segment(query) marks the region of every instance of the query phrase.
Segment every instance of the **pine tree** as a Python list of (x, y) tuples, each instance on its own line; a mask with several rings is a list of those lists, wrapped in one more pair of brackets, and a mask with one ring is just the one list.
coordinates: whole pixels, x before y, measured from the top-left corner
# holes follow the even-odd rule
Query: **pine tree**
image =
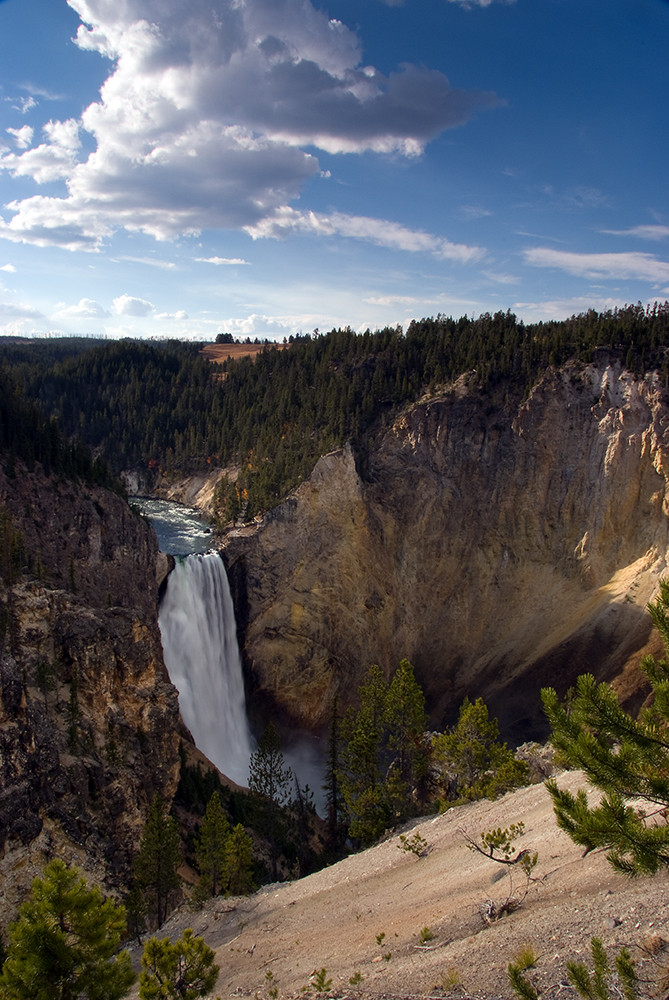
[(343, 721), (342, 728), (343, 743), (339, 776), (350, 822), (349, 830), (350, 836), (364, 844), (371, 844), (380, 836), (389, 824), (391, 817), (391, 807), (385, 783), (386, 753), (386, 729), (385, 722), (388, 685), (379, 666), (375, 664), (369, 668), (364, 682), (359, 689), (359, 706), (357, 710), (349, 710)]
[(226, 845), (230, 832), (229, 822), (222, 808), (219, 792), (214, 792), (210, 797), (200, 829), (200, 834), (195, 846), (196, 858), (200, 875), (202, 888), (206, 891), (206, 896), (216, 896), (221, 891)]
[(139, 851), (134, 864), (134, 871), (136, 883), (147, 895), (152, 905), (157, 926), (161, 927), (166, 917), (171, 896), (179, 886), (178, 866), (181, 860), (179, 836), (174, 818), (168, 815), (166, 805), (159, 792), (153, 798), (145, 826), (141, 837)]
[(271, 856), (272, 874), (275, 879), (278, 873), (278, 834), (281, 808), (287, 804), (291, 778), (291, 770), (286, 767), (281, 748), (281, 743), (279, 735), (274, 724), (270, 721), (260, 738), (257, 751), (251, 755), (249, 765), (249, 789), (257, 795), (263, 807), (266, 833), (270, 844)]
[(472, 703), (466, 698), (460, 708), (458, 721), (452, 729), (436, 737), (433, 744), (434, 756), (445, 772), (447, 786), (446, 793), (449, 800), (479, 798), (486, 795), (492, 796), (522, 784), (527, 780), (528, 769), (527, 764), (515, 758), (508, 746), (500, 740), (499, 727), (496, 719), (490, 718), (488, 708), (481, 697)]
[(118, 1000), (126, 995), (135, 978), (128, 951), (117, 953), (125, 931), (125, 910), (104, 896), (97, 887), (90, 888), (77, 870), (69, 868), (60, 860), (54, 860), (44, 869), (43, 876), (34, 880), (29, 898), (20, 908), (17, 920), (11, 925), (8, 954), (0, 975), (0, 999), (7, 1000)]
[(218, 978), (220, 968), (214, 963), (215, 953), (200, 937), (194, 937), (192, 929), (186, 929), (180, 939), (171, 944), (169, 938), (158, 939), (153, 936), (146, 944), (142, 958), (142, 971), (140, 975), (139, 992), (140, 1000), (194, 1000), (211, 992)]
[(246, 832), (241, 824), (236, 824), (226, 841), (223, 871), (223, 881), (229, 894), (234, 895), (242, 895), (251, 892), (253, 888), (252, 869), (253, 865), (253, 843), (251, 838)]
[[(663, 641), (666, 656), (658, 662), (651, 656), (644, 658), (641, 667), (652, 687), (652, 703), (635, 719), (622, 709), (612, 688), (607, 683), (597, 683), (592, 675), (581, 675), (566, 704), (561, 704), (554, 690), (548, 687), (542, 691), (543, 702), (552, 730), (551, 743), (572, 766), (583, 769), (592, 785), (604, 793), (598, 806), (589, 806), (586, 792), (582, 790), (575, 796), (558, 788), (554, 781), (547, 782), (559, 826), (577, 843), (589, 849), (602, 848), (609, 850), (609, 861), (616, 870), (629, 875), (653, 873), (669, 865), (669, 827), (666, 818), (669, 807), (669, 580), (662, 580), (658, 599), (647, 607)], [(629, 804), (633, 798), (646, 803), (642, 810)]]
[(344, 800), (340, 785), (339, 773), (340, 769), (340, 721), (338, 713), (338, 703), (335, 697), (331, 714), (328, 735), (325, 782), (323, 786), (326, 796), (327, 852), (329, 857), (334, 860), (342, 855), (346, 837), (346, 821)]
[(424, 798), (428, 767), (428, 750), (426, 738), (427, 717), (425, 711), (425, 699), (422, 689), (415, 679), (414, 668), (408, 659), (403, 658), (391, 681), (386, 698), (385, 719), (388, 730), (388, 748), (394, 755), (388, 779), (389, 789), (397, 818), (405, 818), (412, 812), (412, 794), (418, 790)]

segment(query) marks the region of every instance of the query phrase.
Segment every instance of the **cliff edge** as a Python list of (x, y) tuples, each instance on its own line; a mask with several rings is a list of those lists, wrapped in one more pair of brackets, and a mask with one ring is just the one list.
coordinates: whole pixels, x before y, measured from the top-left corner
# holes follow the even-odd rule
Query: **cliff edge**
[(225, 556), (233, 589), (246, 665), (255, 687), (300, 724), (316, 728), (325, 722), (336, 697), (345, 705), (371, 662), (391, 671), (404, 656), (413, 661), (436, 727), (452, 721), (464, 696), (484, 696), (508, 738), (526, 739), (545, 735), (539, 692), (546, 683), (565, 691), (584, 670), (616, 683), (625, 704), (638, 707), (646, 693), (635, 667), (652, 638), (646, 604), (666, 570), (669, 547), (668, 519), (669, 413), (667, 393), (655, 372), (638, 378), (603, 351), (592, 365), (573, 362), (547, 373), (522, 402), (479, 392), (473, 372), (441, 393), (410, 406), (374, 439), (366, 454), (354, 454), (350, 446), (321, 458), (309, 479), (254, 530), (232, 530), (226, 539)]

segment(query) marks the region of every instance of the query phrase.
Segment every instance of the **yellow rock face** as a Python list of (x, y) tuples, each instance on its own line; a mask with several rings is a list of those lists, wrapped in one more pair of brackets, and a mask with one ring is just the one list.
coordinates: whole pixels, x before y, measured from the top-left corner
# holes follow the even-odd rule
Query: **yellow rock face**
[(641, 380), (605, 359), (591, 366), (572, 364), (545, 377), (520, 405), (494, 404), (461, 384), (442, 396), (423, 401), (406, 410), (365, 456), (354, 456), (350, 446), (322, 458), (298, 492), (267, 517), (252, 536), (229, 537), (225, 550), (234, 591), (246, 593), (241, 617), (245, 658), (255, 684), (300, 724), (315, 727), (326, 721), (334, 697), (349, 701), (368, 666), (375, 661), (390, 673), (404, 656), (411, 660), (426, 691), (435, 726), (453, 718), (464, 695), (486, 697), (507, 735), (522, 738), (541, 734), (540, 686), (550, 684), (564, 690), (586, 669), (605, 679), (620, 677), (621, 691), (633, 702), (644, 694), (631, 668), (649, 641), (651, 630), (645, 606), (667, 568), (669, 417), (664, 391), (653, 374)]

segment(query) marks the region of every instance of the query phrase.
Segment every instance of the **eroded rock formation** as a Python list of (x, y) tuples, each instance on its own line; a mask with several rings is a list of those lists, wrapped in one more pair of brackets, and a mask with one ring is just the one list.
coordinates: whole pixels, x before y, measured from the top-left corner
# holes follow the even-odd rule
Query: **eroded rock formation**
[(644, 691), (634, 667), (653, 635), (645, 607), (668, 563), (669, 410), (666, 392), (652, 372), (640, 381), (605, 354), (589, 367), (574, 363), (547, 375), (522, 403), (491, 403), (465, 376), (446, 393), (420, 402), (406, 410), (363, 457), (348, 448), (321, 458), (310, 479), (253, 531), (231, 532), (225, 552), (235, 597), (246, 664), (257, 688), (301, 724), (316, 727), (325, 721), (336, 694), (346, 704), (369, 664), (377, 662), (390, 672), (403, 656), (410, 658), (427, 693), (434, 725), (452, 720), (464, 695), (485, 697), (508, 736), (522, 739), (542, 733), (539, 687), (549, 683), (564, 691), (585, 669), (617, 683), (628, 704), (639, 704)]
[[(179, 717), (176, 693), (164, 668), (156, 608), (156, 539), (146, 522), (115, 494), (16, 468), (11, 479), (0, 470), (0, 508), (3, 512), (3, 569), (0, 596), (2, 651), (0, 658), (0, 870), (6, 910), (11, 911), (46, 860), (55, 855), (84, 866), (96, 878), (122, 885), (152, 797), (157, 790), (170, 800), (178, 778)], [(12, 538), (23, 550), (12, 560), (7, 547)]]

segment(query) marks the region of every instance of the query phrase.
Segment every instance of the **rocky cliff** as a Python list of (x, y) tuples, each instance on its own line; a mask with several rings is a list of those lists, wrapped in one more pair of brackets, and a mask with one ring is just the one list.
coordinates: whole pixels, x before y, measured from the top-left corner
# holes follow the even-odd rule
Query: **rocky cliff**
[(321, 458), (310, 479), (256, 528), (230, 532), (225, 552), (236, 602), (245, 661), (256, 688), (302, 725), (317, 727), (325, 721), (336, 694), (346, 704), (368, 666), (376, 661), (390, 672), (403, 656), (411, 659), (427, 694), (434, 726), (452, 720), (464, 695), (485, 697), (509, 737), (523, 739), (544, 733), (538, 690), (548, 682), (563, 691), (585, 670), (615, 681), (628, 705), (638, 705), (645, 693), (634, 666), (653, 638), (645, 607), (668, 563), (669, 406), (666, 392), (653, 372), (639, 379), (604, 353), (589, 367), (575, 363), (547, 374), (521, 403), (499, 392), (497, 402), (476, 388), (474, 372), (443, 393), (414, 404), (378, 437), (365, 455), (354, 455), (350, 447)]
[(0, 659), (0, 875), (4, 897), (3, 918), (16, 904), (46, 860), (55, 855), (84, 867), (92, 877), (119, 885), (124, 881), (154, 791), (171, 799), (178, 777), (179, 716), (176, 693), (164, 668), (156, 608), (157, 541), (148, 524), (119, 497), (104, 490), (14, 467), (11, 477), (0, 468), (0, 629), (3, 647)]

